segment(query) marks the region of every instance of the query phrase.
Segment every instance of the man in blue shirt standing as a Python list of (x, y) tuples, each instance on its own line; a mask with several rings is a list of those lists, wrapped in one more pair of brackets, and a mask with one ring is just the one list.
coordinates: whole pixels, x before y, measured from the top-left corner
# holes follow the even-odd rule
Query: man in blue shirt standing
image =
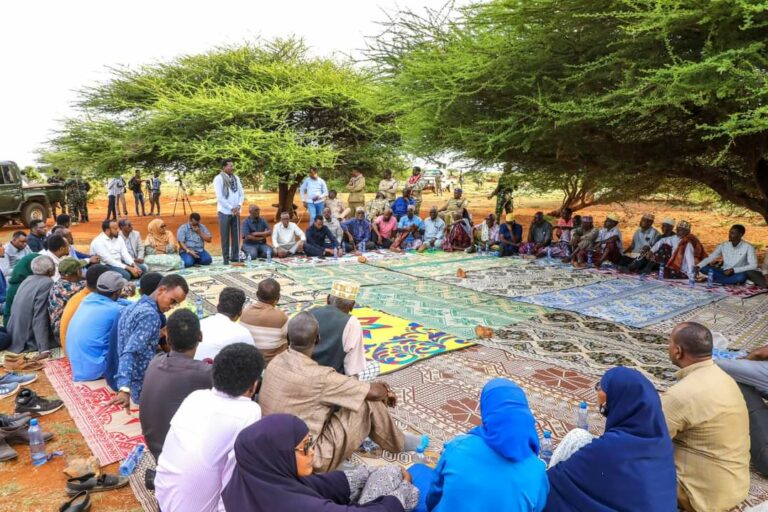
[(268, 223), (264, 218), (260, 217), (260, 207), (252, 203), (249, 207), (249, 216), (244, 220), (242, 225), (243, 251), (250, 255), (252, 259), (267, 257), (267, 249), (271, 249), (267, 243), (267, 238), (271, 233), (271, 229)]
[(177, 232), (177, 239), (181, 249), (179, 253), (185, 267), (190, 267), (194, 265), (210, 265), (212, 262), (212, 257), (204, 248), (205, 242), (211, 242), (212, 238), (210, 231), (201, 223), (201, 217), (199, 213), (193, 212), (189, 218), (189, 222), (180, 226)]
[(128, 282), (115, 271), (107, 271), (99, 274), (94, 292), (87, 295), (76, 311), (67, 329), (67, 336), (66, 351), (70, 361), (74, 381), (90, 381), (99, 379), (104, 376), (107, 364), (107, 355), (109, 347), (109, 337), (113, 323), (125, 305), (117, 300)]
[(148, 366), (157, 351), (161, 335), (162, 322), (160, 316), (184, 301), (189, 290), (188, 286), (184, 278), (176, 274), (171, 274), (164, 277), (150, 296), (143, 296), (134, 304), (127, 307), (120, 317), (118, 325), (118, 369), (115, 380), (118, 391), (109, 404), (119, 404), (129, 411), (131, 399), (134, 403), (139, 404), (145, 374)]
[(300, 196), (303, 203), (309, 213), (310, 223), (317, 217), (321, 216), (324, 208), (324, 203), (325, 199), (328, 195), (328, 189), (324, 180), (318, 176), (317, 168), (311, 167), (309, 171), (310, 175), (304, 179), (300, 187)]
[(357, 207), (354, 218), (341, 224), (344, 232), (344, 237), (348, 242), (344, 244), (348, 252), (352, 252), (360, 249), (361, 245), (365, 247), (365, 250), (373, 250), (376, 246), (371, 240), (371, 223), (365, 219), (365, 211), (364, 207)]

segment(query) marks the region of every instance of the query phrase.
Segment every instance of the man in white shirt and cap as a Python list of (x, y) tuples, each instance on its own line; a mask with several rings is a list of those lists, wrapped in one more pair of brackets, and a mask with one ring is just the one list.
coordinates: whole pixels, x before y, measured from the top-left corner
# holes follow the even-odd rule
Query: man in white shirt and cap
[(657, 241), (661, 235), (653, 226), (655, 218), (654, 214), (645, 213), (642, 217), (638, 228), (633, 235), (632, 241), (628, 247), (624, 250), (624, 254), (634, 257), (638, 256), (643, 252), (650, 249)]
[(223, 158), (220, 173), (214, 178), (213, 185), (217, 200), (217, 208), (223, 261), (225, 265), (231, 262), (239, 262), (239, 241), (240, 212), (244, 199), (244, 193), (240, 179), (234, 173), (233, 158)]
[(604, 227), (600, 229), (595, 245), (594, 258), (595, 267), (599, 267), (606, 261), (616, 264), (620, 263), (623, 246), (621, 233), (618, 227), (619, 221), (619, 216), (613, 213), (606, 216)]
[(312, 358), (320, 365), (334, 368), (339, 373), (351, 376), (358, 376), (363, 380), (370, 380), (379, 374), (372, 368), (362, 376), (366, 368), (365, 350), (363, 340), (363, 330), (359, 320), (351, 314), (355, 306), (355, 301), (360, 287), (358, 283), (343, 281), (335, 281), (327, 298), (327, 305), (309, 310), (318, 322), (320, 329), (320, 339), (314, 351)]
[(304, 243), (306, 240), (306, 236), (296, 224), (290, 221), (290, 216), (286, 211), (281, 214), (280, 222), (273, 227), (272, 236), (272, 241), (275, 252), (275, 256), (279, 258), (297, 254), (302, 252)]

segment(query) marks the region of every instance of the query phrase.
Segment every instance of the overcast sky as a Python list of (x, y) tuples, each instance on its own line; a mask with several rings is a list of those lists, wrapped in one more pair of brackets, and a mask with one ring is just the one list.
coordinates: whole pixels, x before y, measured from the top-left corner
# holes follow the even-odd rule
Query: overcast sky
[(216, 2), (197, 0), (134, 0), (130, 1), (60, 0), (19, 1), (3, 0), (0, 4), (1, 35), (0, 50), (0, 115), (0, 160), (15, 160), (20, 166), (36, 164), (35, 151), (49, 139), (59, 120), (72, 114), (71, 105), (79, 88), (107, 78), (106, 66), (125, 65), (135, 66), (188, 53), (198, 53), (219, 45), (294, 34), (303, 37), (315, 53), (329, 55), (335, 52), (353, 54), (364, 46), (364, 37), (379, 33), (376, 22), (385, 18), (382, 11), (393, 12), (400, 8), (441, 7), (446, 0), (220, 0)]

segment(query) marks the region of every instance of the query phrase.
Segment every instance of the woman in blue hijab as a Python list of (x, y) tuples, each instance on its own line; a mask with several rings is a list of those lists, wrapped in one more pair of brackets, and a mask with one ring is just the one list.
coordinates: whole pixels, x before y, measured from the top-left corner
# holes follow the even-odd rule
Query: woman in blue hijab
[(450, 512), (531, 512), (543, 510), (547, 499), (548, 485), (544, 463), (538, 458), (539, 444), (533, 417), (523, 390), (510, 380), (498, 378), (490, 381), (483, 388), (480, 401), (482, 425), (446, 443), (435, 471), (419, 463), (409, 469), (421, 494), (420, 504), (416, 511)]
[(677, 512), (677, 489), (673, 447), (664, 418), (658, 394), (649, 380), (636, 370), (618, 366), (605, 373), (600, 383), (599, 399), (601, 410), (607, 419), (605, 433), (550, 469), (548, 475), (551, 488), (546, 510), (554, 512), (607, 512), (611, 511), (644, 512)]

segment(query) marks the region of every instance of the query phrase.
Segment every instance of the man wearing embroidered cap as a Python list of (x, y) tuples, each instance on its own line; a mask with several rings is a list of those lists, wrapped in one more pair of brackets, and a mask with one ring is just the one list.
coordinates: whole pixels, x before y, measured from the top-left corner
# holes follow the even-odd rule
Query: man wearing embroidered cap
[(583, 266), (584, 262), (587, 261), (589, 251), (594, 251), (596, 247), (596, 242), (599, 235), (599, 230), (593, 226), (593, 216), (582, 216), (580, 225), (571, 231), (571, 256), (567, 257), (562, 260), (564, 263), (573, 262), (575, 267)]
[(604, 262), (608, 261), (614, 264), (618, 264), (621, 260), (621, 254), (623, 249), (622, 236), (618, 226), (619, 222), (619, 218), (618, 214), (612, 213), (606, 216), (604, 223), (604, 227), (600, 229), (596, 243), (593, 259), (594, 264), (598, 269)]
[(625, 249), (624, 254), (634, 257), (638, 257), (642, 253), (647, 251), (658, 241), (660, 234), (653, 226), (655, 218), (653, 214), (644, 214), (640, 221), (639, 227), (634, 233), (631, 244)]
[(310, 312), (318, 322), (320, 329), (320, 338), (312, 357), (320, 365), (334, 368), (339, 373), (351, 376), (361, 374), (365, 369), (366, 365), (362, 326), (357, 318), (350, 314), (355, 305), (356, 297), (359, 291), (359, 284), (345, 281), (335, 281), (332, 285), (331, 293), (327, 296), (327, 305), (312, 309)]
[(665, 218), (661, 224), (662, 232), (658, 240), (646, 251), (641, 251), (640, 256), (629, 265), (628, 270), (634, 273), (648, 274), (657, 271), (660, 263), (666, 263), (679, 243), (680, 239), (675, 233), (675, 219), (669, 218)]
[(514, 214), (508, 213), (505, 218), (505, 223), (500, 226), (499, 231), (500, 257), (509, 256), (519, 253), (519, 247), (522, 242), (523, 229), (522, 226), (515, 221)]
[(665, 266), (665, 277), (673, 279), (685, 279), (693, 273), (696, 263), (707, 257), (707, 254), (701, 242), (691, 232), (691, 226), (689, 222), (682, 220), (678, 223), (677, 230), (677, 235), (678, 241), (677, 245), (673, 250)]

